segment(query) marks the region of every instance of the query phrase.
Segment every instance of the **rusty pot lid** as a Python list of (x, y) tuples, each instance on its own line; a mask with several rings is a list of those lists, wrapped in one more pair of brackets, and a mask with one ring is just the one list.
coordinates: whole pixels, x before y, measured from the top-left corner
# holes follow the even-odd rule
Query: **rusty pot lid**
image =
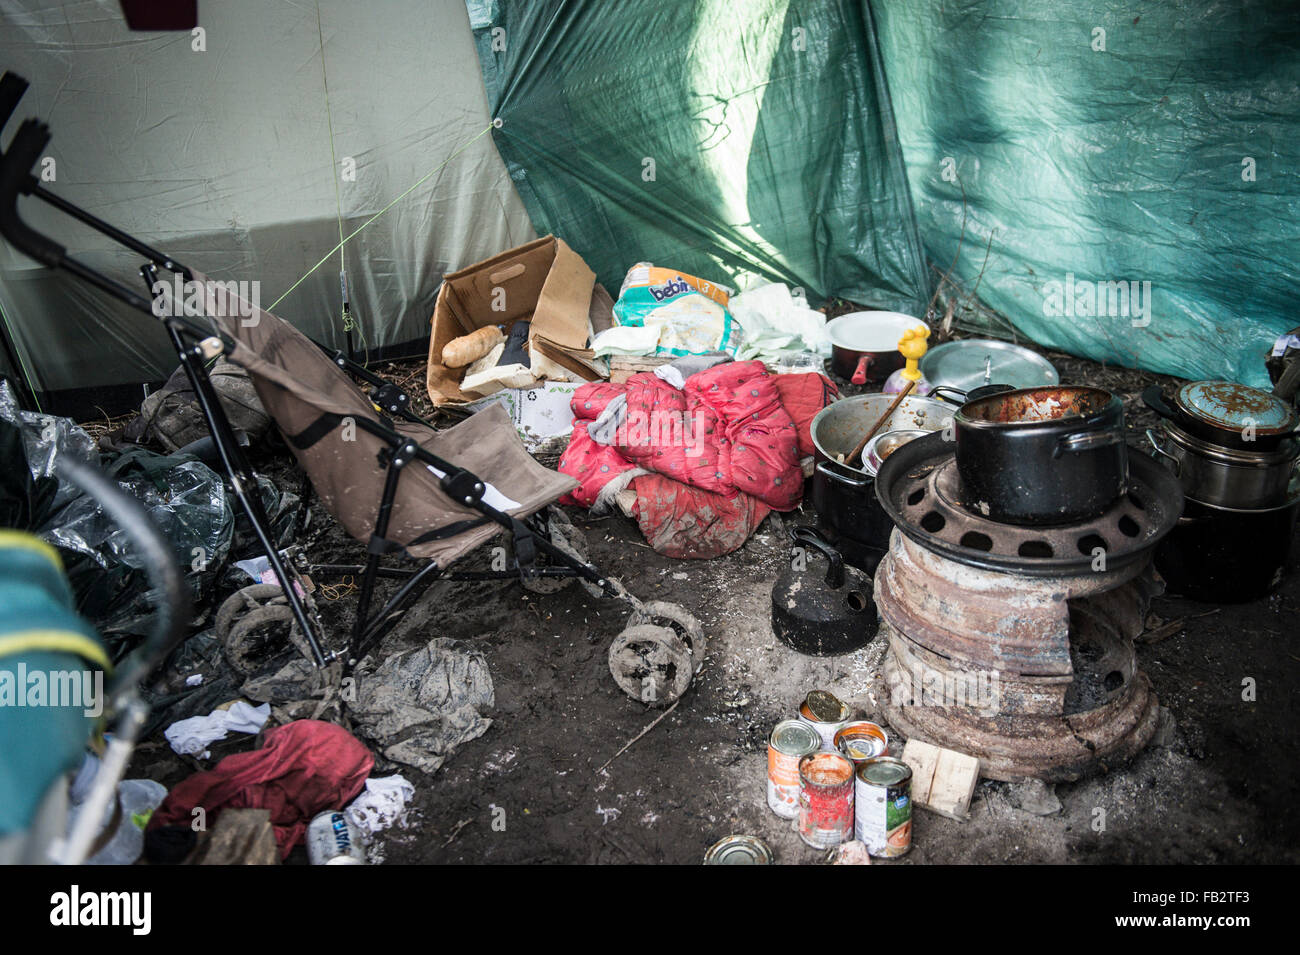
[(1296, 428), (1297, 418), (1295, 411), (1287, 402), (1267, 392), (1238, 383), (1223, 381), (1199, 381), (1182, 385), (1174, 395), (1174, 400), (1180, 411), (1199, 423), (1227, 431), (1239, 432), (1251, 426), (1257, 435), (1270, 436), (1289, 433)]

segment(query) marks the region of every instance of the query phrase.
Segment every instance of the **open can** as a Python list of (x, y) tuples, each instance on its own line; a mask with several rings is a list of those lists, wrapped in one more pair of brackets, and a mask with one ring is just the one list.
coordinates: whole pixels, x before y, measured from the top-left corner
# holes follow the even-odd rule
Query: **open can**
[(835, 734), (834, 741), (835, 749), (848, 758), (856, 765), (860, 765), (867, 760), (889, 755), (887, 734), (878, 724), (864, 720), (849, 722)]
[(819, 849), (832, 848), (854, 837), (854, 764), (837, 752), (822, 751), (802, 758), (799, 765), (800, 785), (798, 827), (799, 836), (806, 844)]
[[(822, 748), (829, 750), (835, 750), (834, 738), (837, 733), (850, 722), (852, 712), (848, 706), (826, 691), (811, 691), (800, 706), (798, 718), (814, 728), (821, 740)], [(839, 709), (831, 715), (826, 712), (828, 702)]]
[(770, 865), (773, 861), (773, 855), (766, 843), (756, 837), (745, 835), (730, 835), (715, 843), (707, 852), (704, 859), (705, 865)]

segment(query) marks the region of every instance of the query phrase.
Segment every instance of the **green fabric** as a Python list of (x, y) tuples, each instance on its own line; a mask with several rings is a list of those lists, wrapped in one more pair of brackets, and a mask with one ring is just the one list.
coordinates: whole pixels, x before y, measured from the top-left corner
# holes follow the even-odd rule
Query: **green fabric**
[(866, 10), (857, 0), (698, 0), (694, 3), (602, 2), (598, 0), (466, 0), (492, 111), (504, 124), (492, 134), (538, 232), (558, 234), (585, 258), (606, 286), (616, 292), (628, 267), (642, 260), (736, 286), (749, 274), (803, 288), (811, 301), (836, 294), (885, 308), (913, 311), (926, 302), (925, 275), (902, 163)]
[[(1295, 326), (1296, 249), (1300, 244), (1300, 4), (1254, 1), (1123, 4), (1107, 0), (1065, 4), (1051, 0), (873, 0), (880, 43), (921, 230), (930, 258), (946, 269), (957, 252), (965, 192), (967, 227), (955, 275), (969, 290), (979, 275), (990, 234), (993, 241), (978, 295), (1034, 341), (1090, 357), (1192, 378), (1226, 378), (1266, 387), (1262, 358), (1276, 335)], [(1132, 315), (1046, 315), (1043, 308), (1072, 274), (1076, 283), (1151, 282), (1149, 325), (1134, 328)]]

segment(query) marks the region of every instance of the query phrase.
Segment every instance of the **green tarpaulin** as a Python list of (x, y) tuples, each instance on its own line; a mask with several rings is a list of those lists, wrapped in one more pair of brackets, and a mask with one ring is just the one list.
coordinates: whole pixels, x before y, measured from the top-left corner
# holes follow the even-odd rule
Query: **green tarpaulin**
[(1201, 4), (968, 0), (597, 2), (589, 0), (466, 0), (492, 110), (505, 124), (493, 134), (537, 229), (563, 235), (610, 285), (643, 258), (713, 278), (755, 273), (805, 288), (812, 299), (835, 294), (876, 305), (914, 310), (926, 300), (929, 282), (919, 250), (945, 270), (962, 247), (952, 275), (1025, 335), (1076, 354), (1187, 376), (1266, 382), (1261, 359), (1276, 335), (1298, 324), (1292, 305), (1300, 215), (1300, 6), (1255, 2)]
[(470, 2), (469, 9), (493, 115), (504, 121), (495, 140), (537, 230), (561, 235), (615, 291), (629, 266), (644, 260), (735, 285), (754, 274), (803, 288), (812, 301), (834, 293), (889, 308), (917, 309), (926, 299), (920, 246), (866, 9), (851, 0), (701, 0), (691, 3), (531, 0), (527, 2)]

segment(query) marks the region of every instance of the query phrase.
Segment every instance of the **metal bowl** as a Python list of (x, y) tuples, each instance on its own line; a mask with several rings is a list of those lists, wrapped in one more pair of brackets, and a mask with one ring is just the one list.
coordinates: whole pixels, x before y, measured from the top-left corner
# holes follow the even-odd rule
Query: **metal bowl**
[(926, 430), (912, 429), (906, 429), (882, 432), (873, 437), (863, 450), (862, 457), (864, 468), (871, 476), (876, 474), (882, 462), (901, 446), (917, 438), (922, 437), (932, 432)]

